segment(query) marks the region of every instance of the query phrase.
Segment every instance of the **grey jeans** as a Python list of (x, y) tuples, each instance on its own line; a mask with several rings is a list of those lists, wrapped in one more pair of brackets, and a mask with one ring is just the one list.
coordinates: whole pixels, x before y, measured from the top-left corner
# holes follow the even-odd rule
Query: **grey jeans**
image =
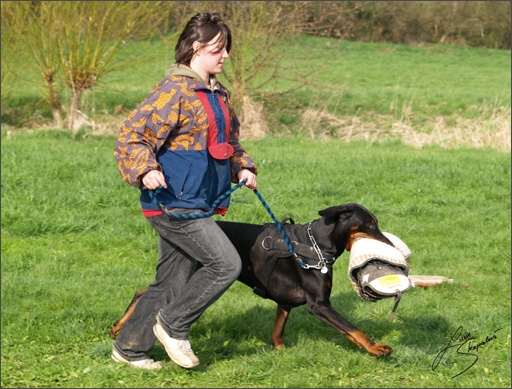
[[(156, 339), (153, 330), (157, 315), (162, 326), (171, 337), (184, 340), (188, 338), (191, 325), (197, 321), (205, 310), (221, 296), (237, 278), (241, 270), (241, 260), (234, 246), (211, 217), (186, 220), (171, 220), (166, 214), (146, 219), (159, 234), (158, 247), (158, 260), (155, 279), (140, 299), (130, 319), (125, 323), (114, 344), (118, 352), (127, 359), (134, 361), (147, 358), (147, 352), (154, 346)], [(181, 209), (172, 209), (176, 213), (197, 213), (199, 210)], [(203, 265), (200, 269), (196, 271), (197, 261)]]

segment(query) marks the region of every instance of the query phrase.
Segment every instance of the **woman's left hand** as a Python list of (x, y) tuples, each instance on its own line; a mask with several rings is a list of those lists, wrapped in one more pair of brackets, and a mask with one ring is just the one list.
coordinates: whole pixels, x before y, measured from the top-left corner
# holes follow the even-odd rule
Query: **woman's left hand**
[(241, 169), (238, 173), (237, 175), (240, 182), (246, 179), (247, 181), (244, 185), (253, 190), (257, 188), (257, 186), (256, 175), (251, 171), (247, 169)]

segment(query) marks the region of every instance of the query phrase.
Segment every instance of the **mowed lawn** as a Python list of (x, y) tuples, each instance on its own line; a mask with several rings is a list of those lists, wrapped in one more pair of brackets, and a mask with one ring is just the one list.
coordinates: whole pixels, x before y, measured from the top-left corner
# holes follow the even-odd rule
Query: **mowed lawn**
[[(140, 213), (137, 190), (122, 182), (113, 159), (114, 136), (76, 137), (62, 131), (41, 131), (30, 134), (9, 134), (2, 132), (2, 387), (440, 387), (510, 387), (510, 155), (492, 150), (461, 149), (447, 150), (434, 146), (417, 149), (394, 142), (365, 142), (317, 141), (305, 138), (270, 138), (244, 142), (260, 166), (259, 189), (278, 218), (290, 217), (300, 224), (317, 218), (319, 209), (348, 202), (360, 202), (378, 217), (381, 229), (399, 236), (411, 249), (411, 274), (446, 276), (455, 281), (427, 289), (416, 287), (403, 296), (393, 323), (388, 321), (394, 301), (390, 298), (373, 304), (360, 299), (352, 289), (347, 274), (348, 252), (336, 261), (332, 303), (348, 320), (357, 324), (370, 338), (393, 347), (393, 355), (378, 360), (308, 313), (305, 306), (293, 309), (285, 333), (286, 352), (273, 351), (270, 342), (275, 303), (261, 298), (238, 282), (192, 327), (191, 343), (203, 364), (190, 372), (174, 365), (158, 342), (151, 355), (166, 362), (161, 371), (138, 371), (110, 360), (112, 341), (106, 331), (121, 316), (135, 292), (151, 283), (157, 256), (156, 236)], [(272, 220), (251, 190), (243, 189), (233, 193), (231, 209), (225, 219), (261, 224)], [(446, 348), (466, 342), (461, 348)]]

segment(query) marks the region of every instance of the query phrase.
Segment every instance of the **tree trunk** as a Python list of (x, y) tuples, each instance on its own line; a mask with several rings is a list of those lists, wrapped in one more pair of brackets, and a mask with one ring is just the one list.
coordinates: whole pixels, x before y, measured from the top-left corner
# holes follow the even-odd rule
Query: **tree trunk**
[(76, 119), (77, 119), (78, 107), (82, 92), (82, 90), (76, 88), (72, 88), (72, 94), (69, 109), (67, 120), (68, 128), (72, 129), (73, 131), (77, 130), (74, 127)]
[(63, 125), (60, 110), (60, 104), (59, 97), (55, 90), (54, 84), (53, 77), (46, 77), (48, 92), (49, 90), (49, 101), (54, 121), (56, 127), (61, 129)]

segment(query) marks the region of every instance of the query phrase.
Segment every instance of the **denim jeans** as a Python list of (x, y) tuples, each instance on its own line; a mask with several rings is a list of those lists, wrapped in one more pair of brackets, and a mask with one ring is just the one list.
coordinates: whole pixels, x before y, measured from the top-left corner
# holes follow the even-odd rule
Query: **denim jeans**
[[(147, 358), (147, 352), (154, 346), (156, 339), (153, 330), (157, 315), (162, 326), (172, 338), (184, 340), (188, 339), (190, 328), (200, 317), (205, 310), (212, 304), (234, 283), (241, 271), (241, 260), (234, 246), (211, 217), (186, 220), (171, 220), (166, 214), (146, 219), (159, 234), (158, 247), (158, 260), (155, 279), (140, 299), (131, 317), (124, 325), (115, 342), (114, 346), (126, 359), (134, 361)], [(200, 211), (180, 208), (172, 210), (176, 213), (196, 213)], [(197, 261), (203, 265), (200, 269), (196, 271)]]

